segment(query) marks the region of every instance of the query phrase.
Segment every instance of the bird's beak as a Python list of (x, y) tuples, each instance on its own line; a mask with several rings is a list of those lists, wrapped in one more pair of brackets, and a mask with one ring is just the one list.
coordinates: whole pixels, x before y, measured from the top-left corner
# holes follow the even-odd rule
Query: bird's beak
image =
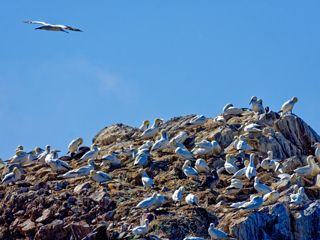
[(249, 106), (252, 102), (252, 98), (249, 104)]
[(56, 150), (56, 152), (61, 152), (61, 150)]

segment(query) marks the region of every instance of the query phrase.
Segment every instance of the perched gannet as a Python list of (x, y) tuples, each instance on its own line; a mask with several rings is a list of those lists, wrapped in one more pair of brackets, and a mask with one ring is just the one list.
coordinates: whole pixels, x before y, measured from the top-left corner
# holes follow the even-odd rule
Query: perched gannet
[(312, 160), (313, 156), (311, 154), (309, 157), (308, 155), (307, 161), (308, 165), (303, 167), (300, 167), (294, 170), (294, 171), (297, 175), (298, 176), (306, 176), (304, 177), (311, 175), (311, 173), (313, 169), (313, 165)]
[(136, 158), (135, 157), (134, 165), (137, 166), (137, 165), (144, 166), (147, 164), (148, 158), (146, 153), (144, 152), (140, 152), (142, 153), (138, 154)]
[(311, 161), (312, 167), (311, 176), (313, 177), (317, 176), (320, 172), (320, 169), (318, 165), (316, 164), (314, 159), (316, 158), (311, 155), (312, 157)]
[(191, 177), (192, 179), (192, 177), (201, 178), (198, 176), (198, 172), (195, 169), (191, 167), (191, 163), (190, 160), (186, 160), (182, 168), (182, 169), (184, 173), (187, 177)]
[(294, 193), (290, 195), (291, 201), (292, 204), (297, 205), (302, 205), (303, 201), (303, 197), (304, 189), (303, 187), (300, 187), (298, 191), (298, 193)]
[(262, 204), (263, 206), (273, 204), (277, 201), (280, 195), (277, 191), (273, 191), (271, 192), (270, 192), (264, 195), (263, 198), (263, 204)]
[(250, 201), (246, 203), (239, 207), (239, 209), (243, 209), (239, 211), (238, 212), (240, 213), (248, 211), (256, 210), (260, 208), (262, 206), (263, 202), (263, 198), (259, 196), (254, 196), (251, 198), (250, 196)]
[(235, 149), (239, 150), (248, 151), (252, 151), (255, 149), (248, 144), (247, 143), (245, 139), (245, 136), (241, 135), (239, 137), (239, 142), (237, 144), (237, 148)]
[(107, 165), (105, 164), (109, 163), (113, 166), (119, 165), (120, 163), (120, 159), (115, 155), (113, 151), (109, 151), (108, 154), (103, 156), (102, 158), (102, 162), (100, 166)]
[(89, 159), (88, 161), (88, 165), (86, 166), (80, 167), (80, 168), (69, 171), (66, 173), (62, 175), (62, 177), (67, 178), (73, 178), (82, 176), (86, 176), (91, 172), (89, 171), (94, 170), (95, 166), (93, 159)]
[(141, 175), (142, 179), (142, 181), (144, 188), (148, 187), (152, 187), (154, 186), (154, 182), (148, 175), (144, 169), (139, 169), (139, 174)]
[(238, 108), (234, 107), (231, 103), (228, 103), (223, 109), (223, 115), (227, 115), (234, 116), (240, 115), (249, 108)]
[(19, 145), (15, 151), (24, 150), (23, 146), (21, 145)]
[(242, 189), (243, 185), (241, 181), (241, 180), (236, 179), (232, 179), (231, 181), (231, 185), (226, 188), (228, 191), (225, 193), (228, 195), (236, 194)]
[(200, 186), (203, 187), (209, 188), (212, 189), (216, 187), (216, 186), (220, 181), (220, 179), (217, 173), (217, 170), (215, 169), (213, 169), (210, 174), (206, 174), (205, 177), (205, 179)]
[(182, 131), (178, 133), (178, 135), (174, 137), (175, 141), (180, 143), (183, 144), (186, 139), (187, 139), (188, 135), (186, 132)]
[(195, 146), (192, 150), (191, 152), (195, 155), (202, 155), (213, 154), (217, 155), (221, 152), (221, 148), (217, 142), (215, 141), (210, 142), (199, 137), (198, 136), (195, 140)]
[(213, 119), (213, 123), (217, 125), (217, 126), (221, 126), (224, 127), (226, 123), (226, 121), (224, 117), (225, 116), (218, 115), (220, 116), (218, 116)]
[(55, 25), (48, 23), (40, 21), (23, 21), (24, 23), (41, 24), (43, 25), (35, 29), (37, 30), (38, 29), (50, 31), (60, 31), (68, 33), (70, 32), (68, 32), (63, 29), (67, 29), (69, 30), (83, 32), (79, 29), (74, 28), (64, 25)]
[(320, 143), (318, 142), (317, 142), (313, 145), (312, 146), (312, 147), (316, 147), (315, 154), (316, 159), (317, 157), (318, 162), (320, 162)]
[(254, 187), (257, 191), (259, 193), (263, 195), (268, 194), (266, 193), (272, 192), (272, 189), (268, 186), (264, 184), (262, 184), (259, 182), (259, 178), (257, 177), (256, 177), (254, 179)]
[(13, 172), (7, 173), (4, 177), (2, 181), (2, 183), (6, 185), (10, 183), (10, 182), (14, 182), (20, 179), (21, 175), (21, 173), (17, 167), (16, 166), (13, 170)]
[(112, 179), (109, 175), (105, 173), (100, 171), (96, 172), (95, 170), (90, 170), (90, 174), (92, 179), (97, 182), (100, 183), (112, 180)]
[(58, 150), (51, 150), (49, 154), (46, 155), (45, 159), (45, 163), (49, 164), (48, 163), (49, 161), (53, 159), (58, 159), (58, 152), (57, 154)]
[(37, 155), (35, 151), (34, 150), (29, 152), (28, 153), (28, 160), (27, 161), (28, 163), (32, 162), (37, 159)]
[(46, 156), (50, 153), (50, 147), (51, 149), (50, 145), (46, 145), (46, 150), (42, 153), (39, 155), (38, 156), (37, 160), (42, 163), (46, 162), (45, 161)]
[(39, 157), (39, 155), (45, 151), (46, 150), (41, 149), (43, 148), (37, 147), (35, 148), (36, 156)]
[(142, 125), (139, 129), (143, 131), (147, 130), (150, 124), (151, 123), (147, 120), (144, 120)]
[(256, 154), (252, 153), (250, 155), (250, 161), (248, 166), (247, 167), (245, 174), (248, 179), (251, 180), (256, 176), (256, 170), (254, 164), (254, 159), (255, 155)]
[(154, 204), (155, 209), (157, 209), (161, 207), (162, 205), (166, 203), (166, 201), (164, 197), (160, 194), (157, 194), (156, 200), (157, 199), (155, 206)]
[(68, 147), (70, 155), (72, 155), (70, 154), (77, 151), (79, 146), (83, 143), (83, 139), (80, 137), (76, 139), (71, 141), (71, 142)]
[(284, 174), (280, 174), (276, 177), (271, 177), (279, 181), (280, 180), (288, 180), (292, 183), (290, 184), (295, 184), (297, 180), (297, 174), (295, 173), (291, 175), (290, 174), (282, 173)]
[(206, 117), (202, 115), (198, 115), (196, 116), (190, 120), (189, 124), (187, 125), (192, 126), (200, 126), (204, 124), (205, 124), (206, 120)]
[(92, 144), (90, 150), (91, 151), (86, 152), (81, 158), (79, 162), (81, 162), (92, 158), (93, 159), (99, 154), (100, 150), (100, 147), (99, 149), (97, 144)]
[(250, 201), (248, 202), (245, 201), (233, 203), (228, 207), (229, 209), (236, 208), (240, 208), (245, 204), (249, 203), (255, 196), (256, 198), (256, 195), (250, 195)]
[(274, 170), (276, 166), (275, 161), (272, 160), (272, 151), (268, 151), (268, 157), (261, 162), (261, 167), (269, 172), (270, 170)]
[(226, 234), (226, 233), (220, 230), (213, 228), (215, 227), (214, 223), (210, 223), (210, 227), (208, 229), (208, 233), (212, 238), (217, 239), (235, 239), (230, 237)]
[(175, 152), (177, 155), (179, 157), (183, 159), (187, 159), (196, 161), (196, 159), (193, 154), (189, 152), (185, 147), (184, 149), (179, 147), (177, 148), (176, 148)]
[(244, 162), (245, 167), (239, 170), (235, 173), (234, 174), (231, 178), (232, 179), (242, 179), (246, 177), (245, 175), (247, 168), (248, 164), (249, 166), (249, 162), (250, 161), (246, 160)]
[(181, 143), (179, 141), (178, 143), (174, 137), (173, 139), (171, 139), (168, 146), (174, 151), (178, 148), (178, 147), (187, 151), (189, 150)]
[(233, 143), (234, 148), (237, 149), (237, 144), (238, 144), (240, 140), (239, 136), (234, 136)]
[(197, 159), (195, 165), (195, 169), (196, 169), (198, 173), (208, 173), (210, 172), (210, 168), (209, 167), (203, 159)]
[(258, 128), (260, 125), (253, 123), (246, 123), (244, 128), (244, 132), (249, 132), (253, 133), (260, 132), (263, 131)]
[(137, 209), (146, 208), (149, 210), (152, 206), (156, 204), (157, 200), (157, 193), (153, 193), (152, 197), (147, 198), (137, 204), (138, 205), (133, 208), (133, 209)]
[(235, 174), (239, 169), (238, 167), (230, 162), (230, 158), (231, 158), (229, 154), (227, 154), (226, 157), (226, 161), (224, 165), (226, 171), (230, 174)]
[(292, 98), (292, 99), (288, 101), (283, 104), (281, 109), (278, 113), (282, 112), (281, 113), (281, 117), (282, 116), (286, 113), (290, 111), (291, 111), (291, 115), (292, 114), (292, 110), (294, 106), (294, 104), (299, 100), (295, 97)]
[(167, 147), (169, 143), (167, 136), (167, 130), (163, 129), (162, 129), (160, 133), (161, 135), (161, 139), (155, 142), (156, 143), (152, 146), (151, 151), (151, 152), (154, 151), (161, 151)]
[(263, 108), (263, 103), (262, 99), (257, 99), (257, 101)]
[(160, 124), (164, 123), (163, 122), (163, 119), (156, 118), (154, 121), (154, 123), (150, 128), (146, 130), (141, 134), (140, 139), (151, 138), (153, 138), (156, 133), (158, 132)]
[(191, 205), (195, 205), (199, 207), (199, 197), (191, 193), (187, 195), (185, 199), (187, 203), (187, 204)]
[(60, 171), (68, 171), (72, 170), (71, 166), (67, 163), (59, 159), (55, 159), (51, 158), (50, 159), (46, 159), (46, 162), (53, 170), (57, 172)]
[(275, 162), (276, 168), (275, 166), (274, 173), (276, 174), (280, 174), (284, 173), (284, 168), (280, 162)]
[(185, 189), (185, 187), (181, 186), (180, 188), (173, 193), (172, 198), (173, 200), (177, 205), (181, 203), (180, 202), (182, 201), (182, 194), (184, 193)]
[(153, 145), (151, 141), (147, 140), (149, 141), (144, 142), (138, 149), (138, 151), (149, 151), (151, 149), (152, 145)]
[(19, 165), (23, 165), (27, 163), (28, 161), (28, 155), (25, 151), (21, 150), (16, 150), (16, 155), (12, 157), (10, 162), (11, 164), (16, 163), (21, 164)]
[(250, 103), (249, 104), (249, 105), (252, 104), (253, 111), (257, 113), (264, 113), (265, 111), (263, 107), (261, 105), (257, 100), (257, 97), (253, 96), (251, 99)]
[(135, 235), (141, 235), (146, 234), (149, 230), (149, 220), (147, 219), (145, 219), (145, 225), (136, 227), (132, 229), (132, 234)]

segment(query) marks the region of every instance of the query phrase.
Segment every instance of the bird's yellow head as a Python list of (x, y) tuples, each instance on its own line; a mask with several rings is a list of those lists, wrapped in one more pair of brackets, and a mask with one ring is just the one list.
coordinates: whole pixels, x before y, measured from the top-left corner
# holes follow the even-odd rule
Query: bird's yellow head
[(18, 168), (16, 166), (13, 170), (14, 175), (15, 174), (19, 174), (20, 172)]
[(91, 169), (90, 174), (91, 176), (95, 176), (97, 174), (96, 171), (92, 170)]
[(298, 101), (297, 97), (293, 97), (292, 100), (296, 102)]
[(81, 137), (77, 138), (77, 140), (78, 140), (80, 144), (79, 144), (80, 146), (83, 142), (83, 140)]
[(197, 142), (201, 142), (202, 140), (202, 138), (198, 137), (196, 137), (195, 140)]
[(143, 123), (143, 125), (145, 125), (149, 126), (150, 124), (151, 123), (147, 120), (144, 120)]

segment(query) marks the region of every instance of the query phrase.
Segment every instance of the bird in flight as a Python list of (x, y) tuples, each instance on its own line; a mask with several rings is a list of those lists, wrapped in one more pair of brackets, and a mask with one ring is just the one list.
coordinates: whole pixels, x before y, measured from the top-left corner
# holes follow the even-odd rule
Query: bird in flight
[(70, 33), (64, 30), (66, 29), (74, 31), (78, 31), (83, 32), (79, 29), (74, 28), (64, 25), (54, 25), (49, 23), (38, 21), (23, 21), (24, 23), (41, 24), (43, 25), (34, 29), (40, 29), (50, 31), (62, 31), (68, 33)]

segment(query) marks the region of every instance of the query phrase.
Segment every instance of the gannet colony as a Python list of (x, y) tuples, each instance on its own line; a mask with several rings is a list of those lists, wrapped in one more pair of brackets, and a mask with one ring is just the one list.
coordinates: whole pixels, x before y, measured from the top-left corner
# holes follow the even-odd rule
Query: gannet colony
[[(122, 124), (115, 124), (100, 131), (94, 138), (91, 147), (81, 146), (84, 140), (80, 137), (70, 142), (67, 155), (59, 157), (60, 152), (50, 145), (38, 147), (31, 151), (25, 151), (22, 145), (18, 146), (13, 157), (5, 161), (1, 160), (2, 170), (0, 192), (0, 239), (185, 239), (283, 239), (320, 239), (320, 167), (320, 136), (298, 116), (292, 113), (293, 108), (298, 99), (294, 97), (283, 104), (279, 112), (264, 108), (261, 100), (254, 96), (250, 102), (252, 109), (236, 107), (229, 103), (223, 108), (222, 113), (213, 118), (193, 115), (182, 117), (176, 117), (166, 122), (160, 118), (155, 119), (153, 124), (149, 129), (150, 121), (144, 120), (140, 128), (129, 127)], [(52, 25), (40, 22), (27, 23), (40, 23), (47, 27)], [(62, 32), (64, 27), (60, 26)]]

